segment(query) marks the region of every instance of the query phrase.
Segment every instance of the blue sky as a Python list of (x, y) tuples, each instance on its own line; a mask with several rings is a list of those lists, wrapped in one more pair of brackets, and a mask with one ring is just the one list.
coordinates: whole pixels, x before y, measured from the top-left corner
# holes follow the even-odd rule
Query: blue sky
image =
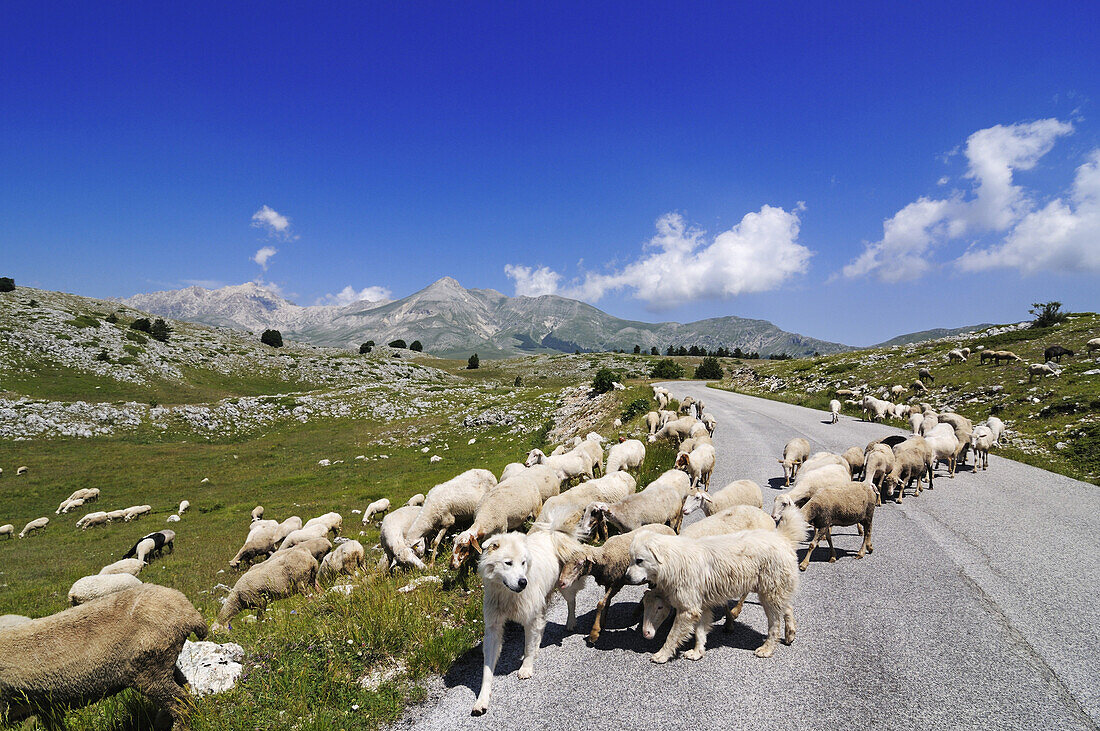
[(381, 3), (377, 4), (4, 4), (0, 27), (0, 262), (19, 283), (103, 297), (202, 283), (268, 282), (304, 305), (349, 296), (404, 296), (447, 274), (470, 286), (578, 296), (622, 317), (684, 321), (728, 314), (761, 318), (816, 337), (862, 345), (915, 329), (1023, 319), (1030, 302), (1058, 298), (1074, 309), (1100, 308), (1100, 5), (1093, 3), (810, 4), (588, 3), (533, 9), (527, 3)]

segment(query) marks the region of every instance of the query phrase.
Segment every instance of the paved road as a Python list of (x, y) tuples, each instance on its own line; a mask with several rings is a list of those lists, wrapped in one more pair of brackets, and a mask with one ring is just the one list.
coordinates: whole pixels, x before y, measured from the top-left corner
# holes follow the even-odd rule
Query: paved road
[[(830, 565), (822, 548), (804, 575), (795, 606), (799, 637), (791, 647), (780, 646), (770, 660), (752, 655), (767, 629), (760, 606), (748, 602), (734, 633), (712, 632), (705, 657), (697, 663), (680, 658), (658, 667), (647, 658), (663, 638), (648, 642), (627, 625), (640, 590), (632, 586), (620, 593), (609, 615), (609, 627), (594, 648), (564, 630), (565, 604), (556, 598), (532, 680), (516, 679), (522, 648), (522, 630), (509, 626), (488, 715), (474, 720), (468, 714), (480, 682), (480, 647), (461, 660), (401, 725), (424, 729), (581, 728), (658, 728), (829, 729), (844, 728), (1095, 729), (1100, 721), (1100, 488), (1004, 459), (992, 458), (989, 471), (938, 479), (934, 491), (881, 508), (875, 517), (875, 553), (860, 562), (851, 559), (860, 542), (853, 528), (839, 530), (838, 562)], [(719, 461), (712, 485), (748, 477), (764, 486), (767, 509), (781, 484), (776, 458), (787, 439), (804, 435), (816, 449), (839, 451), (898, 430), (845, 417), (833, 426), (822, 412), (708, 389), (696, 383), (671, 383), (673, 395), (702, 397), (719, 424), (715, 436)], [(579, 629), (587, 631), (599, 593), (591, 584), (578, 596)]]

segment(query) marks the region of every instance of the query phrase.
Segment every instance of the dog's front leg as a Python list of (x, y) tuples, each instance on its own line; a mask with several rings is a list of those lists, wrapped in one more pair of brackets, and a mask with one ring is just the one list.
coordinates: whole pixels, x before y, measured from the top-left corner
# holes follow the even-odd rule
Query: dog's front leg
[(533, 666), (536, 655), (540, 647), (546, 622), (545, 615), (540, 613), (538, 617), (532, 620), (530, 624), (525, 627), (525, 652), (523, 661), (517, 675), (519, 679), (529, 679), (533, 674)]
[(710, 608), (703, 610), (697, 623), (695, 629), (695, 634), (696, 640), (694, 648), (684, 653), (684, 657), (691, 660), (698, 660), (702, 658), (705, 652), (705, 647), (707, 635), (711, 627), (713, 618)]
[(700, 617), (700, 612), (696, 610), (682, 610), (677, 613), (676, 619), (669, 633), (665, 643), (659, 651), (651, 656), (651, 661), (661, 664), (666, 662), (673, 657), (681, 643), (692, 633)]
[(483, 675), (481, 689), (474, 705), (471, 710), (471, 715), (482, 715), (487, 711), (496, 664), (501, 650), (504, 622), (502, 620), (493, 624), (486, 624), (483, 642)]

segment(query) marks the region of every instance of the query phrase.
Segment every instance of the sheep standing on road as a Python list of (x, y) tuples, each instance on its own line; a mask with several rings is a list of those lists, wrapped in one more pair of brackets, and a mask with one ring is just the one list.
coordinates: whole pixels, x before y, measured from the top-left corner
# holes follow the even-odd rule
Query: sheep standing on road
[(730, 483), (715, 493), (710, 493), (700, 490), (693, 491), (686, 497), (682, 510), (683, 515), (689, 515), (697, 509), (701, 509), (707, 517), (735, 506), (743, 505), (761, 508), (763, 503), (762, 498), (762, 491), (759, 485), (750, 480), (738, 480)]
[(791, 440), (785, 445), (782, 459), (776, 460), (783, 465), (786, 486), (790, 486), (791, 480), (795, 478), (800, 467), (810, 455), (810, 445), (807, 439), (799, 437)]
[(975, 467), (984, 470), (988, 469), (988, 458), (989, 452), (994, 444), (994, 438), (992, 429), (984, 425), (978, 425), (973, 431), (971, 435), (971, 445), (975, 453)]
[[(858, 525), (862, 528), (863, 542), (855, 558), (862, 559), (866, 553), (873, 552), (871, 533), (876, 500), (874, 493), (865, 483), (853, 481), (843, 485), (831, 485), (818, 490), (800, 510), (803, 519), (816, 530), (807, 551), (798, 569), (805, 572), (812, 554), (823, 536), (827, 540), (830, 550), (829, 563), (837, 561), (831, 533), (832, 527)], [(797, 509), (789, 507), (785, 510)]]
[(714, 447), (709, 444), (700, 444), (688, 454), (679, 454), (676, 461), (676, 467), (688, 473), (691, 478), (691, 487), (702, 485), (705, 489), (709, 484), (710, 478), (716, 463), (716, 453)]
[(839, 422), (839, 416), (842, 409), (842, 405), (840, 401), (836, 399), (832, 399), (830, 402), (830, 410), (831, 418), (830, 423), (834, 424)]
[(862, 475), (865, 467), (865, 454), (863, 449), (854, 446), (847, 449), (841, 456), (848, 463), (853, 480), (862, 479)]

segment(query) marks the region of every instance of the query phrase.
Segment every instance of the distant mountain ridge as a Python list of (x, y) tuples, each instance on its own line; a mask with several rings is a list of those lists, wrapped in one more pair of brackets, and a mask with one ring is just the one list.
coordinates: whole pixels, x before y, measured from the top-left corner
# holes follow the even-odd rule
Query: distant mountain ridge
[(766, 355), (782, 353), (798, 356), (852, 350), (849, 346), (784, 331), (769, 321), (728, 316), (681, 324), (673, 322), (651, 323), (618, 319), (588, 304), (555, 295), (510, 297), (491, 289), (466, 289), (450, 276), (404, 298), (385, 302), (358, 302), (343, 306), (298, 306), (257, 284), (251, 283), (212, 290), (196, 287), (134, 295), (125, 304), (165, 317), (248, 330), (279, 329), (284, 336), (321, 346), (354, 347), (369, 339), (382, 344), (396, 339), (421, 340), (426, 351), (445, 357), (464, 356), (476, 351), (483, 357), (505, 357), (534, 352), (631, 350), (637, 344), (647, 351), (655, 345), (662, 353), (668, 346), (737, 347)]
[(900, 335), (883, 342), (870, 346), (872, 348), (885, 347), (915, 343), (986, 329), (994, 326), (990, 323), (985, 323), (957, 328), (936, 328)]

